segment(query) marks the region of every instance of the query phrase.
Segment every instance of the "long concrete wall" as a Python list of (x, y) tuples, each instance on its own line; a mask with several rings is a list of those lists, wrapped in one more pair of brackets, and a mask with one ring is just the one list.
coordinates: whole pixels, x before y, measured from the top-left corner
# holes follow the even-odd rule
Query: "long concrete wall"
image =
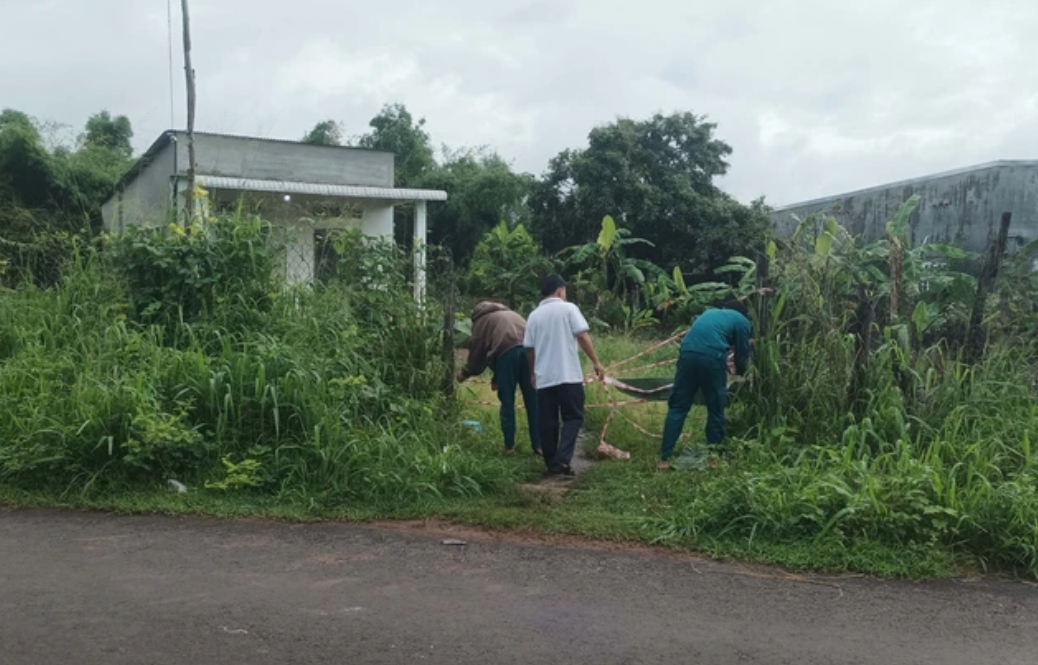
[(1004, 212), (1013, 213), (1010, 250), (1038, 237), (1038, 161), (1032, 162), (1001, 162), (878, 187), (778, 208), (772, 215), (778, 235), (790, 235), (796, 228), (795, 216), (802, 219), (823, 213), (834, 217), (852, 233), (873, 240), (883, 236), (887, 223), (905, 201), (918, 194), (922, 199), (910, 221), (911, 242), (915, 247), (928, 242), (951, 244), (976, 252), (984, 251)]

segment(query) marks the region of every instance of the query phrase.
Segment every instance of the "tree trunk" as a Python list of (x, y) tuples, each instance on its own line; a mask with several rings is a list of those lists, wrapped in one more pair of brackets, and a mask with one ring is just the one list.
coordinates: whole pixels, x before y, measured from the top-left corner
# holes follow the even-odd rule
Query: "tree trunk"
[(998, 235), (990, 240), (988, 255), (985, 260), (979, 277), (967, 335), (967, 361), (973, 364), (978, 363), (982, 359), (986, 342), (986, 336), (983, 327), (983, 321), (987, 300), (994, 288), (999, 274), (1008, 239), (1008, 233), (1013, 213), (1005, 212), (1002, 216)]
[(196, 173), (196, 161), (194, 139), (195, 107), (196, 102), (195, 79), (195, 74), (192, 63), (191, 54), (190, 19), (188, 0), (181, 0), (182, 10), (185, 71), (187, 92), (187, 137), (188, 151), (187, 186), (185, 206), (189, 225), (195, 216), (195, 201), (194, 196)]

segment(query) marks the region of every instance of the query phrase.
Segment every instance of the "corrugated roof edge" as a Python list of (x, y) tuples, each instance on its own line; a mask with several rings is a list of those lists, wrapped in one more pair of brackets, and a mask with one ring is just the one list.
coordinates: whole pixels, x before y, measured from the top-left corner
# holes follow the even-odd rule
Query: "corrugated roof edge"
[(1000, 160), (992, 162), (951, 170), (870, 187), (785, 205), (775, 208), (774, 213), (788, 212), (799, 208), (827, 203), (893, 188), (913, 185), (940, 178), (949, 177), (998, 168), (1013, 166), (1021, 166), (1038, 167), (1038, 160)]
[(377, 199), (407, 201), (446, 201), (448, 197), (446, 192), (441, 190), (431, 190), (348, 185), (335, 185), (324, 183), (311, 183), (299, 181), (270, 180), (230, 177), (199, 174), (198, 179), (203, 187), (215, 189), (225, 189), (260, 192), (311, 195), (336, 197)]
[[(186, 135), (186, 130), (179, 130), (170, 129), (163, 131), (127, 172), (121, 177), (114, 188), (114, 192), (118, 193), (139, 176), (155, 156), (170, 144), (170, 136), (174, 137)], [(195, 136), (207, 136), (275, 143), (305, 145), (309, 147), (372, 152), (392, 154), (388, 151), (349, 146), (325, 146), (305, 143), (293, 140), (209, 132), (202, 132), (196, 131)]]

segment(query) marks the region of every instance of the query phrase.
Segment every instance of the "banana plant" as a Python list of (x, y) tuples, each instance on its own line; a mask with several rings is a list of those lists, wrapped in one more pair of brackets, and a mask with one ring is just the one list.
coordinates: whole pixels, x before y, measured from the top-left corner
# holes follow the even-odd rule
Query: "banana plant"
[(630, 236), (630, 231), (618, 226), (612, 216), (607, 216), (603, 219), (598, 238), (593, 242), (565, 249), (559, 256), (577, 271), (577, 280), (593, 289), (596, 295), (595, 315), (599, 313), (606, 295), (612, 295), (640, 309), (643, 292), (651, 278), (666, 274), (652, 262), (627, 256), (628, 248), (638, 245), (654, 246), (650, 241)]

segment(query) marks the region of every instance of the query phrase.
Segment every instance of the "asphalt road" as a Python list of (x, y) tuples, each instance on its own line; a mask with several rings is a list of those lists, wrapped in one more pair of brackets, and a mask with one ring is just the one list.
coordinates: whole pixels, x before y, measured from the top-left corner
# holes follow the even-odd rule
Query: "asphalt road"
[[(925, 584), (790, 576), (779, 571), (727, 565), (648, 551), (613, 551), (565, 542), (551, 545), (466, 531), (444, 531), (404, 526), (381, 528), (333, 524), (301, 525), (0, 509), (0, 663), (6, 665), (409, 663), (491, 664), (734, 663), (1021, 664), (1038, 664), (1038, 589), (1022, 583), (986, 581)], [(467, 546), (443, 545), (445, 538), (462, 538)]]

